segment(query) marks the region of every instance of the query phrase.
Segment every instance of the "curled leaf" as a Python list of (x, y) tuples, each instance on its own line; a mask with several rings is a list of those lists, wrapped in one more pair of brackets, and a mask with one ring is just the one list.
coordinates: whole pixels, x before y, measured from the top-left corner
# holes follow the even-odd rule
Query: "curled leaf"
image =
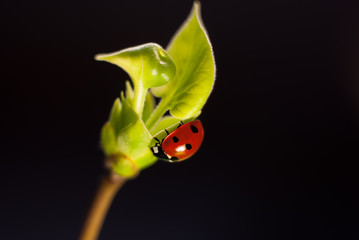
[(125, 49), (118, 52), (107, 54), (102, 54), (95, 56), (96, 60), (106, 61), (116, 65), (124, 69), (130, 76), (135, 86), (142, 85), (146, 89), (151, 87), (155, 87), (163, 85), (169, 82), (175, 74), (176, 70), (176, 66), (163, 48), (157, 44), (153, 43), (149, 43)]

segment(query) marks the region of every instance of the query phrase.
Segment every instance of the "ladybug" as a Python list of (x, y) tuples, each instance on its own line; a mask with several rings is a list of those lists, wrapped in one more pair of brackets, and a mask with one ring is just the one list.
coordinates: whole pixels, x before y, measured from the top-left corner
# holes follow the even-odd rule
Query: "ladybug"
[(190, 157), (197, 152), (203, 140), (204, 136), (204, 132), (202, 124), (200, 120), (195, 120), (184, 124), (181, 120), (181, 122), (177, 129), (170, 133), (165, 129), (167, 136), (161, 141), (155, 137), (156, 142), (155, 146), (151, 148), (151, 150), (155, 156), (163, 160), (170, 162), (179, 162), (184, 160)]

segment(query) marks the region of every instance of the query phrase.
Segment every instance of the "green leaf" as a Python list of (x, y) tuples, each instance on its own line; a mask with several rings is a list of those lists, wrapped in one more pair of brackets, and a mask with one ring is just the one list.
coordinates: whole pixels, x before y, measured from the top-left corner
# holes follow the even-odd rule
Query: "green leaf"
[(115, 140), (116, 146), (115, 151), (113, 148), (112, 138), (108, 137), (104, 140), (110, 139), (111, 143), (109, 151), (104, 151), (107, 155), (106, 161), (108, 166), (115, 172), (120, 175), (124, 177), (132, 177), (136, 176), (139, 171), (151, 165), (157, 161), (156, 157), (154, 156), (149, 148), (149, 144), (152, 139), (152, 137), (145, 126), (142, 120), (138, 119), (136, 122), (132, 123), (126, 127), (122, 129)]
[[(191, 12), (189, 16), (183, 25), (175, 35), (167, 49), (169, 55), (176, 65), (177, 72), (173, 80), (166, 85), (151, 89), (155, 96), (160, 97), (167, 104), (163, 104), (163, 112), (169, 109), (171, 114), (175, 117), (181, 119), (185, 119), (191, 117), (203, 107), (212, 89), (215, 78), (215, 70), (214, 57), (212, 51), (212, 47), (201, 19), (199, 2), (195, 2)], [(151, 120), (149, 126), (156, 124)]]
[[(172, 116), (169, 115), (165, 115), (167, 116), (162, 117), (158, 124), (153, 128), (150, 131), (151, 135), (154, 136), (158, 134), (159, 132), (165, 130), (163, 129), (171, 130), (169, 129), (175, 125), (179, 126), (177, 125), (180, 123), (180, 119), (178, 119)], [(200, 111), (195, 114), (195, 115), (188, 119), (182, 120), (183, 123), (189, 122), (195, 120), (201, 113), (201, 111)]]
[(168, 128), (173, 125), (176, 124), (178, 125), (180, 121), (179, 119), (173, 117), (173, 116), (168, 115), (163, 117), (162, 117), (160, 121), (154, 128), (150, 130), (150, 132), (153, 136), (157, 134), (159, 132), (167, 128)]
[(113, 104), (110, 115), (109, 120), (111, 124), (114, 131), (114, 132), (118, 132), (121, 126), (120, 125), (121, 112), (122, 106), (119, 98), (116, 98)]
[(152, 139), (152, 137), (145, 126), (144, 123), (130, 105), (129, 101), (125, 98), (123, 93), (121, 93), (121, 102), (118, 98), (114, 102), (110, 116), (110, 120), (103, 126), (101, 133), (101, 141), (102, 147), (106, 155), (106, 162), (108, 167), (121, 176), (130, 178), (136, 176), (140, 170), (153, 164), (157, 159), (152, 153), (149, 148), (149, 144)]
[(114, 64), (124, 69), (130, 76), (135, 86), (141, 83), (144, 88), (154, 87), (163, 85), (167, 83), (172, 79), (175, 74), (176, 70), (176, 66), (163, 48), (157, 44), (153, 43), (148, 43), (142, 45), (125, 49), (118, 52), (107, 54), (101, 54), (94, 57), (98, 60), (106, 61)]
[(114, 131), (110, 123), (111, 122), (106, 122), (101, 131), (101, 143), (103, 150), (107, 156), (108, 155), (115, 153), (117, 150), (117, 141), (115, 136)]
[(135, 161), (137, 165), (140, 169), (144, 169), (150, 166), (156, 162), (157, 160), (157, 158), (153, 155), (152, 151), (151, 151), (148, 146), (147, 150), (143, 156), (137, 158)]
[(126, 89), (125, 93), (127, 101), (129, 102), (132, 107), (133, 102), (135, 95), (134, 97), (134, 92), (130, 82), (128, 81), (126, 81), (125, 86), (126, 84)]
[(127, 126), (132, 123), (138, 120), (138, 116), (136, 112), (135, 113), (128, 101), (124, 98), (123, 93), (122, 94), (121, 98), (122, 102), (122, 105), (118, 97), (115, 101), (112, 108), (110, 116), (110, 122), (114, 130), (115, 137), (116, 136), (117, 136), (120, 131)]
[(106, 158), (106, 165), (111, 168), (114, 172), (123, 177), (131, 178), (136, 176), (139, 172), (139, 170), (140, 170), (135, 162), (130, 158), (123, 154), (119, 153), (116, 153), (111, 155)]
[(96, 55), (96, 60), (106, 61), (116, 65), (124, 69), (132, 79), (134, 87), (134, 99), (132, 103), (134, 110), (141, 116), (146, 95), (146, 92), (148, 88), (161, 86), (168, 83), (174, 77), (176, 70), (176, 66), (163, 48), (157, 44), (153, 43), (148, 43), (146, 44), (129, 48), (113, 53)]
[(142, 117), (142, 118), (144, 122), (149, 118), (155, 107), (155, 100), (153, 96), (149, 91), (146, 96), (146, 97), (143, 110)]
[(137, 121), (131, 124), (123, 129), (122, 130), (117, 137), (118, 149), (121, 153), (129, 157), (135, 161), (138, 158), (144, 155), (147, 150), (152, 137), (145, 126), (142, 120), (138, 119)]

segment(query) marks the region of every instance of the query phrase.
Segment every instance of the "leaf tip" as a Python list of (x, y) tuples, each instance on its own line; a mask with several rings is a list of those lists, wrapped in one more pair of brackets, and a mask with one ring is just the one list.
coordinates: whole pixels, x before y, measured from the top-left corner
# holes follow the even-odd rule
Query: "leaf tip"
[(197, 1), (194, 1), (191, 12), (189, 16), (191, 16), (195, 15), (201, 23), (202, 18), (201, 17), (201, 5), (200, 1), (196, 0)]
[(104, 54), (96, 54), (94, 57), (95, 60), (100, 61), (104, 61), (104, 57), (105, 58)]
[(106, 61), (112, 63), (113, 63), (112, 60), (113, 62), (113, 57), (118, 57), (116, 58), (120, 57), (117, 55), (121, 53), (121, 51), (117, 51), (119, 52), (106, 53), (96, 54), (94, 58), (96, 59), (94, 60), (101, 61)]
[(119, 106), (121, 106), (121, 102), (119, 97), (117, 97), (114, 102), (114, 105)]
[(193, 4), (193, 8), (197, 10), (197, 11), (200, 10), (201, 6), (201, 4), (199, 0), (195, 0)]

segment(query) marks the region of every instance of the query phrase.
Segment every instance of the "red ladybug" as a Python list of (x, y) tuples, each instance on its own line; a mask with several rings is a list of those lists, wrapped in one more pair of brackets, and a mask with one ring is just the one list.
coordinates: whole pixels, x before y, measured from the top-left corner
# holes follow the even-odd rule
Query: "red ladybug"
[(177, 162), (182, 161), (192, 156), (199, 148), (203, 140), (204, 136), (204, 132), (203, 127), (200, 120), (195, 120), (184, 124), (182, 122), (177, 129), (170, 133), (165, 129), (167, 136), (161, 141), (156, 138), (154, 138), (157, 142), (155, 146), (151, 148), (152, 151), (155, 156), (163, 160), (171, 162)]

